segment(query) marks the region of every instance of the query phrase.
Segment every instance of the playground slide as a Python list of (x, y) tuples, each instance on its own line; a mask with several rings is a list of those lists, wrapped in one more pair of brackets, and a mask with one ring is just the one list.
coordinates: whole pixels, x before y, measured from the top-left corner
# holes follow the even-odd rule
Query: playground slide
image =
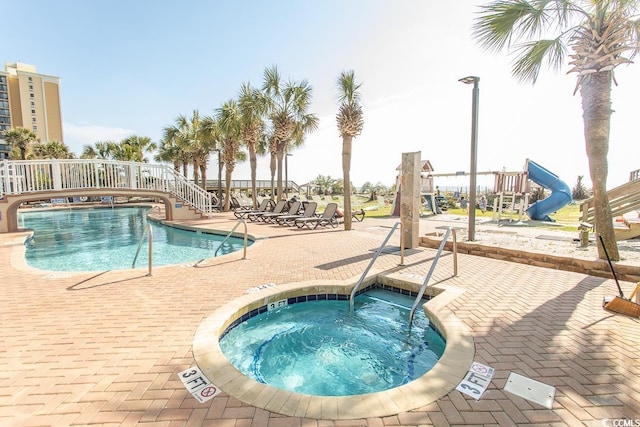
[(551, 190), (551, 195), (531, 205), (526, 211), (529, 217), (534, 220), (549, 221), (554, 221), (549, 215), (571, 202), (572, 198), (570, 188), (566, 183), (559, 179), (559, 177), (533, 161), (528, 160), (528, 178), (545, 189)]

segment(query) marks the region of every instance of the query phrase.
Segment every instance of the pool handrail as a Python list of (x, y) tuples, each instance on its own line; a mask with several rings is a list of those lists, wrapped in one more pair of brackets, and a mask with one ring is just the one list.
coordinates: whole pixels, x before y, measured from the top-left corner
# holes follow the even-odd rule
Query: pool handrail
[(134, 259), (132, 263), (132, 269), (134, 268), (143, 242), (146, 236), (148, 235), (148, 239), (149, 243), (148, 248), (148, 272), (147, 276), (152, 276), (153, 240), (153, 233), (152, 228), (150, 223), (148, 223), (140, 239)]
[(367, 274), (372, 266), (375, 262), (382, 251), (385, 247), (388, 241), (396, 229), (400, 226), (400, 243), (401, 261), (399, 265), (404, 265), (404, 236), (402, 223), (399, 221), (394, 224), (379, 248), (376, 251), (370, 262), (364, 271), (356, 284), (352, 290), (349, 300), (350, 311), (354, 312), (354, 299), (359, 288), (362, 284)]
[[(246, 259), (247, 245), (248, 237), (248, 233), (246, 221), (240, 218), (230, 232), (226, 236), (218, 247), (214, 253), (214, 257), (216, 257), (218, 252), (225, 242), (229, 239), (240, 224), (244, 224), (244, 237), (243, 260)], [(202, 259), (194, 264), (194, 267), (196, 267), (204, 260)]]
[(442, 253), (449, 236), (452, 232), (453, 238), (453, 253), (454, 257), (453, 261), (454, 277), (457, 276), (457, 246), (456, 229), (453, 227), (447, 227), (446, 231), (440, 244), (437, 252), (433, 260), (430, 268), (422, 284), (418, 294), (413, 304), (409, 314), (409, 327), (411, 327), (415, 310), (421, 301), (430, 279), (435, 269), (435, 267)]

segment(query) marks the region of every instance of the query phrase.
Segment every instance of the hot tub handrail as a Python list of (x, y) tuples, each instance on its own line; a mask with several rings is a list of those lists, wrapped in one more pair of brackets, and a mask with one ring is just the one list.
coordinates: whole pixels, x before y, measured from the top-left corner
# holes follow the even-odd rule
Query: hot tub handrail
[(152, 269), (153, 237), (153, 233), (152, 228), (150, 223), (148, 223), (140, 239), (134, 259), (132, 263), (132, 269), (134, 268), (143, 242), (145, 238), (148, 234), (148, 239), (149, 243), (148, 248), (148, 276), (152, 276)]
[(453, 243), (454, 265), (454, 276), (457, 276), (457, 251), (456, 230), (452, 227), (448, 227), (439, 246), (438, 250), (433, 260), (430, 268), (424, 280), (422, 285), (409, 313), (409, 327), (411, 326), (415, 311), (421, 300), (438, 261), (442, 253), (447, 240), (450, 234), (453, 233)]
[(349, 301), (350, 307), (350, 311), (354, 311), (354, 299), (357, 292), (359, 288), (362, 284), (366, 276), (370, 269), (373, 265), (391, 237), (395, 230), (400, 226), (401, 235), (400, 239), (400, 243), (401, 259), (400, 265), (403, 265), (404, 261), (404, 235), (402, 225), (400, 221), (394, 224), (379, 248), (376, 251), (370, 262), (364, 271), (356, 284), (353, 289), (351, 293)]
[(232, 229), (223, 240), (216, 250), (213, 257), (217, 256), (218, 251), (222, 248), (223, 244), (229, 239), (240, 224), (244, 224), (244, 247), (243, 258), (241, 259), (246, 259), (247, 246), (248, 234), (247, 225), (245, 220), (241, 218), (235, 225)]

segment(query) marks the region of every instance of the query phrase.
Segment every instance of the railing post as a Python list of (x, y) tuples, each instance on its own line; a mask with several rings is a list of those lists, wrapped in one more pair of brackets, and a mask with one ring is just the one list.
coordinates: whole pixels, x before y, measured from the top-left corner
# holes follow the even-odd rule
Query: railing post
[(9, 161), (7, 160), (3, 160), (2, 162), (3, 190), (0, 194), (12, 194), (12, 191), (10, 185), (10, 178), (9, 174), (10, 172), (9, 165)]
[(51, 159), (51, 169), (53, 189), (56, 190), (61, 190), (62, 188), (62, 180), (61, 175), (60, 166), (57, 159)]
[(97, 189), (100, 188), (100, 183), (99, 166), (98, 161), (94, 159), (92, 162), (93, 169), (94, 173), (95, 185), (93, 186)]

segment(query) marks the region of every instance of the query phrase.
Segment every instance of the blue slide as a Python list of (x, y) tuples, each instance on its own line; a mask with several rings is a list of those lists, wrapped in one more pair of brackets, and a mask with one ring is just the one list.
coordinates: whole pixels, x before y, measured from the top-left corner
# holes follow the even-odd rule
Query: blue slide
[(566, 183), (559, 179), (559, 177), (533, 161), (529, 160), (527, 162), (528, 178), (543, 188), (551, 190), (551, 194), (547, 197), (531, 205), (526, 211), (529, 217), (534, 220), (549, 221), (554, 221), (548, 214), (555, 212), (571, 202), (572, 198), (570, 188)]

